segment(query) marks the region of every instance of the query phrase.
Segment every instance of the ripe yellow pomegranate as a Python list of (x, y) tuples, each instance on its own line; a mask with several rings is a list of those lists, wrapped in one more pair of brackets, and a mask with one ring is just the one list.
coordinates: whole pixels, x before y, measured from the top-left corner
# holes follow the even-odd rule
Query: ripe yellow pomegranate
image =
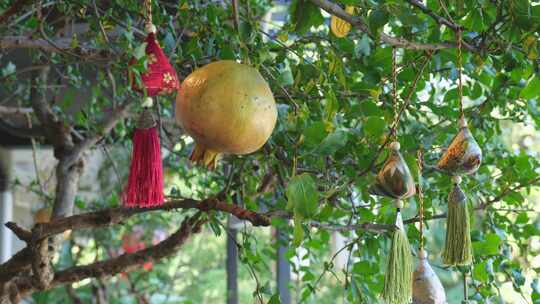
[(271, 135), (277, 120), (277, 110), (273, 95), (267, 83), (255, 68), (232, 61), (225, 60), (211, 63), (193, 72), (183, 81), (176, 99), (176, 120), (190, 136), (194, 138), (196, 145), (191, 156), (191, 160), (203, 164), (209, 168), (214, 168), (218, 157), (221, 153), (240, 154), (248, 154), (254, 152), (263, 146)]

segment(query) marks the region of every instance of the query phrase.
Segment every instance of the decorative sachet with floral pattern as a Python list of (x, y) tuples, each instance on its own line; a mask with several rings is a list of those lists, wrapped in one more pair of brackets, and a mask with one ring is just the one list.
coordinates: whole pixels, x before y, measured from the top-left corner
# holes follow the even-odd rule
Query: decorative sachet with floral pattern
[(471, 174), (477, 171), (481, 163), (482, 157), (482, 152), (478, 144), (470, 132), (463, 117), (460, 121), (460, 126), (461, 128), (459, 132), (454, 138), (448, 148), (442, 156), (437, 165), (438, 168), (447, 172), (452, 175)]
[(376, 182), (370, 187), (369, 191), (371, 194), (384, 196), (399, 200), (408, 198), (414, 195), (416, 191), (413, 178), (409, 169), (399, 150), (400, 146), (398, 142), (392, 142), (390, 146), (391, 151), (382, 168), (378, 173), (376, 177)]
[[(146, 29), (148, 33), (145, 42), (146, 44), (145, 53), (147, 57), (147, 70), (141, 74), (142, 88), (138, 85), (132, 73), (129, 74), (130, 79), (133, 89), (139, 92), (143, 92), (146, 91), (146, 95), (150, 97), (175, 93), (179, 89), (180, 85), (176, 72), (170, 63), (156, 39), (156, 27), (152, 24), (146, 26)], [(135, 64), (135, 60), (131, 60), (131, 64)]]

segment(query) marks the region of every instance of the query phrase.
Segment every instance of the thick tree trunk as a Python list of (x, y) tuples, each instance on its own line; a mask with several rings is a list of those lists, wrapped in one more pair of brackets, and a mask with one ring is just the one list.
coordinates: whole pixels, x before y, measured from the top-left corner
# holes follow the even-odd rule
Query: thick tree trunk
[(74, 203), (78, 188), (79, 180), (83, 172), (84, 166), (83, 160), (79, 160), (74, 166), (68, 167), (65, 166), (63, 160), (61, 159), (57, 167), (56, 172), (57, 183), (55, 201), (52, 214), (53, 219), (69, 216), (73, 214)]

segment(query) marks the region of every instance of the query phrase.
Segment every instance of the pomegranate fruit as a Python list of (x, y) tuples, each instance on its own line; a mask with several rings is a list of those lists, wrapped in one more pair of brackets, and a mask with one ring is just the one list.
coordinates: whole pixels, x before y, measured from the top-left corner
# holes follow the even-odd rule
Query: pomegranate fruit
[(196, 144), (190, 159), (201, 164), (213, 169), (220, 153), (239, 154), (248, 154), (254, 152), (263, 146), (270, 136), (275, 126), (277, 118), (277, 110), (274, 98), (269, 86), (262, 76), (255, 68), (232, 61), (225, 60), (211, 63), (194, 71), (183, 81), (176, 99), (176, 120), (188, 134), (194, 138)]

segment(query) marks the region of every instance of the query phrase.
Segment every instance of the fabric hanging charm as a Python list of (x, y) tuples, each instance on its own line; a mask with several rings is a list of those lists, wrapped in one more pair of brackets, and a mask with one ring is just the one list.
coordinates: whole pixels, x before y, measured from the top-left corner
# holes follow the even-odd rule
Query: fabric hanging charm
[(472, 262), (472, 247), (470, 233), (470, 221), (466, 195), (462, 190), (459, 185), (461, 182), (461, 177), (457, 176), (453, 176), (453, 181), (455, 185), (448, 198), (448, 210), (446, 235), (445, 244), (443, 255), (443, 262), (447, 265), (470, 265)]
[(122, 195), (122, 202), (125, 207), (152, 207), (162, 205), (164, 201), (163, 186), (163, 179), (161, 153), (159, 136), (155, 121), (150, 109), (152, 105), (152, 99), (148, 96), (143, 104), (143, 110), (138, 120), (136, 129), (133, 136), (133, 145), (132, 156), (128, 181)]
[(371, 194), (389, 197), (395, 199), (397, 211), (396, 218), (396, 228), (393, 232), (391, 246), (388, 258), (384, 287), (382, 296), (387, 304), (398, 304), (409, 303), (412, 296), (412, 276), (413, 268), (411, 250), (410, 245), (404, 227), (400, 210), (403, 206), (403, 200), (412, 196), (416, 193), (413, 179), (409, 169), (399, 151), (401, 145), (397, 142), (390, 143), (390, 154), (376, 178), (376, 182), (371, 186), (369, 190)]
[(371, 194), (389, 197), (396, 199), (405, 199), (414, 195), (416, 191), (413, 179), (409, 169), (400, 152), (399, 153), (400, 146), (399, 142), (391, 142), (390, 147), (391, 151), (382, 168), (378, 173), (376, 178), (376, 182), (370, 187), (369, 191)]
[(369, 189), (370, 194), (385, 196), (395, 199), (396, 211), (396, 228), (393, 232), (390, 251), (388, 255), (388, 259), (384, 282), (384, 286), (382, 297), (387, 304), (405, 304), (410, 302), (412, 295), (412, 279), (413, 265), (410, 245), (405, 231), (401, 214), (401, 209), (403, 206), (403, 200), (414, 195), (416, 191), (413, 179), (409, 169), (406, 163), (400, 153), (400, 145), (396, 138), (396, 132), (399, 122), (397, 88), (397, 52), (395, 47), (392, 53), (392, 92), (394, 108), (394, 120), (390, 132), (390, 136), (394, 141), (389, 145), (390, 153), (382, 168), (377, 174), (376, 181)]
[(421, 248), (418, 253), (419, 263), (413, 275), (413, 304), (446, 304), (447, 302), (444, 288), (441, 282), (429, 263), (427, 257), (427, 252)]
[[(131, 73), (130, 75), (130, 79), (133, 89), (146, 94), (146, 95), (151, 97), (159, 95), (171, 94), (175, 92), (179, 89), (180, 85), (176, 72), (165, 55), (162, 49), (159, 45), (156, 39), (156, 27), (150, 21), (145, 27), (147, 34), (146, 41), (145, 39), (146, 47), (145, 51), (147, 58), (147, 69), (141, 76), (142, 87), (139, 86)], [(135, 60), (132, 60), (131, 64), (135, 64)]]
[(447, 172), (453, 175), (472, 174), (477, 171), (481, 163), (482, 157), (482, 151), (468, 128), (464, 117), (460, 117), (460, 131), (454, 138), (449, 146), (437, 164), (438, 168)]
[(396, 223), (396, 228), (393, 232), (392, 241), (387, 264), (384, 283), (384, 287), (382, 296), (387, 304), (402, 304), (409, 303), (412, 296), (412, 282), (413, 262), (410, 245), (405, 231), (400, 210), (402, 206), (402, 201), (398, 200), (396, 203), (397, 210)]

